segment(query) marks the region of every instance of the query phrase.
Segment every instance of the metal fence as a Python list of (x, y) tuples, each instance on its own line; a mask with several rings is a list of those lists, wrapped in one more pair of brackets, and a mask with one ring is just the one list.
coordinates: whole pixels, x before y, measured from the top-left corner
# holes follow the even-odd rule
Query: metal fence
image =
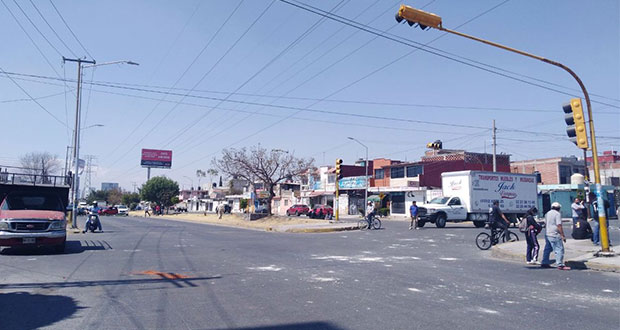
[(6, 172), (0, 172), (0, 184), (30, 185), (35, 186), (67, 187), (71, 186), (71, 176), (43, 175), (37, 174), (15, 173), (10, 172), (4, 171)]

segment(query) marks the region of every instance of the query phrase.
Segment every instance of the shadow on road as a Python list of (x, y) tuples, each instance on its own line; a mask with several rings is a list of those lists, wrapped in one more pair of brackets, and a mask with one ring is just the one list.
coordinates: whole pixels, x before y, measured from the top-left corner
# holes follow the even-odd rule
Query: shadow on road
[(0, 289), (22, 289), (45, 288), (63, 288), (86, 287), (98, 287), (107, 286), (130, 285), (159, 284), (169, 283), (177, 287), (194, 287), (199, 286), (193, 282), (213, 280), (222, 278), (220, 276), (214, 276), (210, 277), (192, 277), (173, 279), (161, 277), (162, 278), (143, 278), (129, 279), (107, 280), (79, 281), (57, 282), (16, 283), (10, 284), (0, 284)]
[[(105, 240), (95, 240), (71, 241), (67, 240), (65, 247), (65, 250), (63, 254), (77, 254), (91, 250), (110, 250), (114, 248)], [(43, 255), (56, 254), (51, 247), (26, 247), (20, 246), (18, 247), (12, 247), (3, 249), (1, 254), (6, 255), (15, 255), (30, 256)]]
[(315, 322), (293, 323), (279, 325), (259, 326), (255, 326), (239, 328), (233, 328), (233, 330), (250, 330), (248, 329), (257, 330), (282, 330), (286, 329), (307, 330), (321, 329), (328, 330), (341, 330), (342, 328), (336, 326), (328, 322), (319, 321)]
[(0, 293), (0, 309), (2, 313), (0, 324), (0, 328), (5, 330), (16, 329), (22, 330), (29, 329), (37, 329), (51, 325), (72, 315), (79, 309), (84, 307), (78, 307), (75, 300), (70, 297), (58, 295), (53, 295), (33, 294), (25, 292), (15, 292), (11, 293)]

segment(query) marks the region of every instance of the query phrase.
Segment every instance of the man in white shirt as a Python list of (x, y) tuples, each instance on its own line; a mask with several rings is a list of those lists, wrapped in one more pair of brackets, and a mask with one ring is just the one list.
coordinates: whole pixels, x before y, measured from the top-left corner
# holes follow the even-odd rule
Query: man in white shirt
[(571, 204), (571, 208), (573, 224), (574, 225), (576, 224), (579, 218), (584, 218), (583, 213), (585, 209), (584, 205), (581, 202), (579, 198), (575, 198), (574, 202)]
[(543, 253), (543, 259), (541, 265), (542, 268), (550, 268), (550, 254), (553, 250), (556, 258), (556, 264), (558, 265), (558, 269), (563, 270), (570, 270), (570, 267), (565, 266), (563, 258), (564, 256), (564, 247), (563, 243), (567, 241), (563, 231), (561, 213), (559, 212), (561, 208), (561, 203), (555, 202), (551, 204), (551, 209), (545, 216), (546, 231), (545, 234), (545, 247)]

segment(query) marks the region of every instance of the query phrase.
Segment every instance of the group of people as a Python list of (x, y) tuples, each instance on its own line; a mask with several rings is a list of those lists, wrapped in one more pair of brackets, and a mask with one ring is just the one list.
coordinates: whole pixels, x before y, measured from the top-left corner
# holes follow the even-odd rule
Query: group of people
[(153, 215), (163, 215), (163, 209), (160, 205), (156, 204), (154, 207), (148, 206), (150, 205), (145, 206), (144, 211), (145, 212), (144, 215), (146, 217), (151, 216), (151, 211)]
[[(574, 202), (571, 204), (571, 208), (573, 227), (572, 237), (577, 240), (587, 239), (591, 239), (594, 245), (600, 245), (600, 229), (598, 213), (598, 206), (594, 195), (589, 198), (594, 201), (592, 204), (593, 208), (591, 217), (588, 217), (588, 207), (584, 205), (584, 202), (578, 198), (575, 198)], [(609, 201), (604, 200), (605, 205), (604, 206), (606, 219), (609, 219), (607, 212)], [(605, 226), (609, 227), (609, 221), (607, 221)], [(593, 219), (589, 222), (586, 220), (589, 218)]]
[[(543, 226), (536, 221), (535, 216), (539, 211), (534, 207), (527, 211), (525, 233), (527, 243), (526, 258), (528, 264), (540, 264), (542, 268), (551, 268), (550, 256), (551, 252), (555, 253), (557, 268), (561, 270), (570, 270), (570, 268), (564, 264), (564, 244), (566, 241), (566, 236), (562, 227), (561, 204), (557, 202), (551, 204), (551, 209), (546, 213), (544, 218), (545, 240), (542, 262), (538, 262), (539, 245), (537, 235), (543, 230)], [(587, 220), (587, 208), (579, 198), (576, 198), (571, 205), (572, 219), (573, 221), (572, 234), (573, 239), (579, 240), (584, 239), (591, 239), (596, 246), (600, 244), (598, 220), (598, 213), (593, 214), (593, 218), (592, 222), (594, 230)]]

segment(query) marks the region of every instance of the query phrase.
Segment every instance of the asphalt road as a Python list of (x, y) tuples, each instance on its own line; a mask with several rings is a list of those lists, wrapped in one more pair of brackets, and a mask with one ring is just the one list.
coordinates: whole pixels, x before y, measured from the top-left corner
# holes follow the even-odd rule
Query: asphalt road
[(589, 271), (563, 271), (539, 268), (490, 258), (490, 252), (477, 250), (473, 239), (480, 230), (469, 225), (448, 224), (449, 228), (428, 227), (418, 231), (409, 231), (405, 222), (385, 221), (383, 230), (362, 232), (358, 231), (320, 234), (294, 234), (274, 233), (156, 219), (103, 217), (104, 233), (70, 234), (66, 254), (56, 255), (48, 251), (6, 249), (0, 259), (0, 329), (413, 329), (618, 329), (620, 325), (620, 274)]

